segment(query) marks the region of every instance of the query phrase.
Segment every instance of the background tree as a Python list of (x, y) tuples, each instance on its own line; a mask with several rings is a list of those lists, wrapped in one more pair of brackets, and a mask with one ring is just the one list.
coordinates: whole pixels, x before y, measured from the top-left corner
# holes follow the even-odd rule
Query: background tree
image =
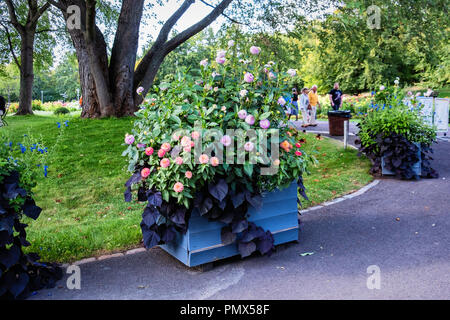
[[(34, 75), (34, 63), (35, 59), (42, 63), (51, 61), (52, 56), (50, 51), (52, 38), (48, 32), (50, 29), (50, 20), (47, 12), (51, 5), (46, 1), (31, 0), (27, 1), (4, 0), (0, 4), (0, 10), (8, 14), (3, 14), (0, 19), (0, 27), (2, 30), (2, 34), (0, 38), (0, 44), (3, 48), (7, 47), (12, 57), (13, 62), (16, 64), (20, 71), (20, 92), (18, 115), (32, 114), (32, 102)], [(40, 59), (36, 59), (38, 55)]]
[(399, 76), (403, 83), (412, 84), (427, 79), (427, 70), (430, 75), (443, 69), (437, 69), (432, 66), (445, 65), (441, 55), (442, 49), (448, 41), (449, 22), (448, 13), (448, 1), (440, 0), (421, 1), (417, 0), (401, 0), (397, 1), (387, 0), (379, 0), (376, 4), (381, 8), (381, 18), (380, 29), (368, 28), (367, 24), (368, 16), (367, 8), (374, 3), (370, 0), (344, 0), (342, 6), (326, 19), (307, 22), (299, 21), (297, 28), (291, 35), (303, 42), (306, 53), (303, 60), (302, 74), (306, 74), (309, 82), (318, 82), (322, 88), (330, 88), (335, 80), (340, 82), (344, 90), (355, 93), (376, 87)]
[[(167, 21), (163, 23), (159, 34), (136, 67), (139, 32), (143, 13), (151, 12), (155, 7), (155, 3), (151, 2), (146, 5), (144, 0), (122, 0), (120, 7), (120, 13), (115, 28), (116, 30), (111, 48), (111, 55), (108, 54), (109, 40), (100, 30), (97, 18), (97, 6), (103, 3), (93, 0), (48, 0), (55, 6), (59, 8), (66, 19), (71, 15), (67, 13), (68, 6), (77, 5), (81, 11), (81, 28), (68, 30), (76, 51), (79, 64), (80, 79), (83, 95), (82, 117), (100, 117), (132, 115), (137, 109), (142, 100), (141, 96), (135, 92), (138, 87), (144, 87), (144, 94), (150, 90), (160, 67), (167, 55), (191, 38), (206, 28), (221, 15), (225, 16), (231, 21), (242, 23), (250, 28), (256, 28), (262, 26), (263, 22), (279, 28), (283, 23), (291, 21), (293, 16), (297, 15), (296, 0), (267, 1), (233, 0), (214, 0), (210, 1), (198, 0), (203, 4), (212, 8), (211, 12), (189, 28), (171, 36), (174, 27), (179, 20), (193, 4), (195, 0), (180, 1), (180, 6)], [(318, 3), (318, 0), (309, 0), (304, 3)], [(161, 5), (163, 1), (155, 1)]]
[(141, 102), (141, 97), (136, 93), (136, 89), (141, 85), (147, 92), (152, 85), (158, 70), (163, 60), (168, 54), (190, 38), (204, 29), (223, 13), (232, 0), (224, 0), (217, 4), (211, 13), (189, 28), (169, 39), (170, 32), (175, 24), (194, 2), (194, 0), (185, 0), (179, 8), (164, 24), (156, 40), (135, 69), (138, 45), (139, 33), (144, 7), (144, 0), (126, 0), (122, 1), (120, 12), (110, 56), (108, 54), (107, 40), (97, 24), (96, 15), (97, 0), (59, 0), (61, 1), (49, 1), (60, 9), (66, 19), (70, 16), (67, 12), (68, 6), (77, 5), (81, 11), (81, 28), (68, 30), (77, 53), (83, 98), (82, 117), (101, 117), (130, 115), (134, 113)]

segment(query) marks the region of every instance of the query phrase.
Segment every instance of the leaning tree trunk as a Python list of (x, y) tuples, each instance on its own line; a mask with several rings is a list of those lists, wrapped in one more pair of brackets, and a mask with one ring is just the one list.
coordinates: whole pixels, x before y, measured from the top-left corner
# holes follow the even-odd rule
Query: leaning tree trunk
[(93, 63), (97, 64), (95, 69), (100, 73), (102, 77), (108, 79), (108, 64), (106, 50), (106, 42), (99, 40), (97, 46), (89, 50), (83, 34), (80, 30), (71, 30), (70, 35), (76, 51), (79, 69), (80, 82), (82, 90), (82, 110), (81, 117), (86, 118), (95, 118), (106, 117), (116, 115), (112, 112), (111, 103), (109, 107), (105, 107), (105, 101), (108, 101), (109, 91), (106, 94), (97, 88), (93, 73), (91, 52), (94, 50), (94, 54), (98, 59)]
[(228, 6), (233, 0), (222, 0), (206, 17), (169, 40), (168, 39), (171, 30), (179, 19), (195, 1), (191, 0), (184, 0), (181, 6), (165, 23), (152, 47), (135, 70), (136, 57), (139, 35), (139, 29), (145, 1), (141, 0), (123, 0), (115, 38), (110, 60), (108, 59), (107, 46), (103, 35), (95, 22), (97, 0), (59, 0), (58, 2), (50, 1), (60, 9), (67, 21), (68, 16), (67, 11), (68, 6), (75, 5), (81, 8), (81, 28), (68, 30), (77, 52), (81, 85), (83, 97), (82, 110), (82, 117), (88, 118), (103, 117), (120, 117), (128, 115), (133, 115), (142, 101), (142, 97), (136, 93), (137, 87), (143, 86), (145, 95), (150, 90), (158, 70), (166, 55), (190, 38), (211, 24)]
[(30, 31), (25, 33), (21, 40), (21, 57), (20, 80), (20, 92), (19, 107), (16, 115), (24, 115), (33, 114), (32, 107), (33, 84), (34, 80), (33, 54), (34, 50), (34, 43), (35, 33)]

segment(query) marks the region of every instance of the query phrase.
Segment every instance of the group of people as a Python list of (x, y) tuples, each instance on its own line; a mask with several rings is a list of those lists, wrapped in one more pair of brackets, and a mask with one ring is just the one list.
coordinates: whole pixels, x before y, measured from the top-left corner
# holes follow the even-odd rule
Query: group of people
[[(302, 118), (302, 127), (317, 126), (316, 113), (317, 115), (317, 109), (321, 107), (317, 91), (318, 89), (317, 85), (313, 85), (310, 90), (306, 87), (302, 89), (300, 95), (299, 94), (297, 88), (293, 88), (292, 93), (292, 105), (288, 107), (287, 114), (289, 118), (293, 115), (296, 116), (297, 122), (299, 118), (299, 111), (301, 112)], [(339, 110), (342, 104), (342, 92), (339, 87), (339, 83), (335, 82), (333, 89), (329, 92), (329, 96), (331, 107), (335, 110)]]

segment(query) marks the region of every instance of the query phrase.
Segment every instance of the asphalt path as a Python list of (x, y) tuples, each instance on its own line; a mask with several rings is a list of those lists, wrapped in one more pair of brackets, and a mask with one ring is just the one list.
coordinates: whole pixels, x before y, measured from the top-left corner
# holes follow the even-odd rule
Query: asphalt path
[[(30, 299), (238, 299), (450, 299), (450, 142), (439, 142), (435, 147), (433, 166), (441, 176), (437, 179), (423, 179), (419, 181), (406, 181), (384, 178), (374, 187), (361, 195), (302, 215), (299, 242), (281, 246), (271, 257), (252, 256), (246, 259), (232, 258), (217, 262), (212, 270), (205, 272), (188, 268), (158, 248), (135, 254), (80, 265), (81, 277), (81, 289), (69, 290), (66, 285), (67, 276), (53, 289), (40, 291)], [(318, 127), (306, 129), (327, 132), (327, 123), (321, 122)], [(357, 129), (352, 125), (351, 133)]]

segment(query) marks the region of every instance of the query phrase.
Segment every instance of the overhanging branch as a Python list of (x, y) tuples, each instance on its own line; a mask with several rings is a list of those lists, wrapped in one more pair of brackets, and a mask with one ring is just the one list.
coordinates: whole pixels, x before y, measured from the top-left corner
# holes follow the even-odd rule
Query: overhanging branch
[(200, 21), (189, 28), (180, 33), (170, 40), (164, 45), (164, 49), (167, 54), (196, 34), (203, 30), (205, 28), (221, 15), (222, 15), (224, 11), (233, 0), (224, 0), (218, 5), (217, 5), (213, 11)]
[[(246, 24), (238, 21), (232, 18), (226, 14), (224, 13), (222, 13), (222, 17), (223, 16), (228, 19), (232, 22), (238, 24), (244, 25), (248, 25), (250, 24)], [(207, 6), (212, 8), (216, 8), (216, 7), (210, 4), (203, 0), (199, 0), (199, 1)]]
[(18, 59), (14, 51), (13, 44), (12, 45), (11, 35), (10, 35), (8, 27), (2, 23), (0, 23), (0, 25), (4, 28), (6, 33), (9, 46), (10, 50), (11, 53), (15, 62), (19, 69), (20, 71), (21, 67), (21, 64), (20, 64)]
[(135, 72), (134, 81), (135, 88), (141, 82), (145, 75), (150, 65), (156, 51), (161, 49), (162, 45), (167, 41), (169, 34), (175, 24), (194, 2), (194, 0), (186, 0), (174, 14), (166, 21), (161, 29), (159, 34), (155, 42), (139, 64)]

